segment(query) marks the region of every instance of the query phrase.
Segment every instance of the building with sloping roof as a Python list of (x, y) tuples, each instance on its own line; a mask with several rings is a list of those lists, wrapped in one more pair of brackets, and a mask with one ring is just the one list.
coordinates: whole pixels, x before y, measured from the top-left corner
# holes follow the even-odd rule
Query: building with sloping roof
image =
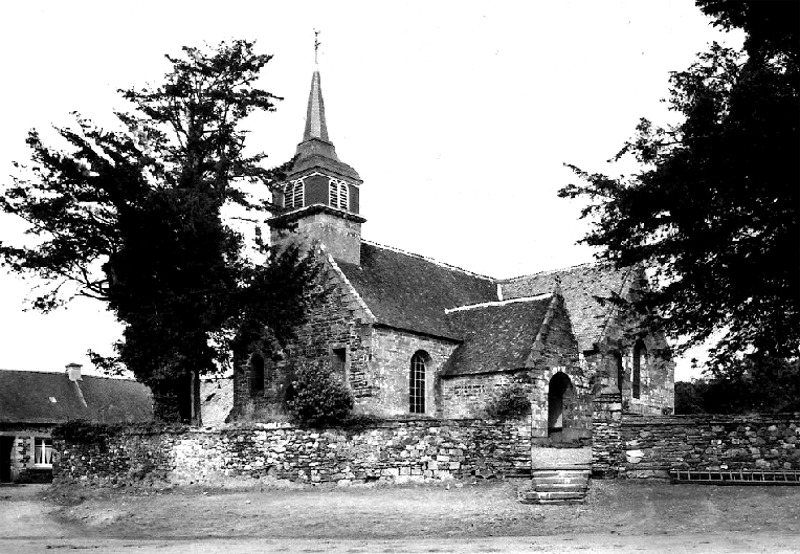
[(353, 168), (339, 160), (328, 135), (319, 71), (313, 72), (305, 131), (286, 181), (273, 189), (273, 202), (284, 210), (269, 220), (272, 244), (297, 243), (318, 259), (324, 270), (325, 287), (334, 291), (316, 304), (281, 361), (270, 360), (255, 343), (247, 353), (238, 354), (234, 378), (234, 415), (273, 414), (281, 402), (287, 367), (294, 363), (326, 363), (352, 391), (358, 411), (382, 416), (459, 418), (482, 417), (488, 405), (516, 385), (530, 400), (533, 435), (545, 440), (583, 440), (591, 434), (591, 398), (597, 391), (619, 390), (629, 411), (659, 413), (673, 409), (673, 368), (663, 336), (637, 328), (635, 319), (625, 313), (619, 300), (630, 297), (642, 284), (642, 271), (594, 264), (501, 280), (477, 274), (428, 258), (361, 239), (361, 227), (366, 221), (359, 211), (362, 180)]
[(152, 396), (148, 387), (132, 380), (82, 376), (78, 364), (70, 364), (65, 373), (0, 370), (0, 482), (34, 482), (49, 481), (52, 476), (53, 453), (51, 432), (56, 425), (73, 420), (84, 420), (97, 423), (133, 423), (149, 421), (153, 419)]

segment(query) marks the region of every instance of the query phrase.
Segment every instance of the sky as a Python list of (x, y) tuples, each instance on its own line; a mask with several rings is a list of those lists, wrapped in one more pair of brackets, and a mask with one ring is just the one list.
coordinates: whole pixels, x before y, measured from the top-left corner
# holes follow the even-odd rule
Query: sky
[[(249, 149), (267, 152), (269, 165), (289, 160), (302, 136), (314, 56), (314, 28), (320, 31), (319, 61), (329, 134), (340, 159), (357, 170), (364, 181), (361, 191), (362, 234), (365, 239), (420, 254), (481, 274), (503, 278), (590, 262), (595, 251), (578, 243), (589, 227), (579, 216), (584, 200), (558, 199), (557, 190), (578, 180), (564, 164), (615, 175), (635, 169), (630, 163), (612, 167), (607, 162), (632, 135), (641, 116), (663, 124), (677, 120), (664, 103), (670, 71), (684, 70), (712, 40), (737, 46), (742, 38), (715, 30), (690, 0), (621, 0), (405, 2), (165, 1), (111, 2), (72, 0), (4, 3), (0, 27), (0, 67), (5, 85), (0, 90), (0, 187), (11, 183), (12, 162), (30, 159), (23, 140), (31, 127), (46, 132), (54, 125), (69, 125), (74, 110), (104, 126), (114, 126), (113, 110), (127, 109), (116, 90), (157, 83), (170, 68), (164, 54), (178, 55), (181, 47), (241, 38), (257, 41), (257, 51), (274, 55), (264, 72), (259, 86), (283, 98), (275, 112), (258, 114), (247, 121)], [(0, 271), (0, 369), (59, 371), (73, 361), (89, 367), (88, 348), (108, 355), (122, 328), (100, 302), (77, 298), (65, 309), (45, 315), (26, 310), (30, 289), (38, 283)], [(19, 242), (23, 225), (0, 214), (0, 241)], [(687, 360), (679, 360), (676, 379), (696, 376)]]

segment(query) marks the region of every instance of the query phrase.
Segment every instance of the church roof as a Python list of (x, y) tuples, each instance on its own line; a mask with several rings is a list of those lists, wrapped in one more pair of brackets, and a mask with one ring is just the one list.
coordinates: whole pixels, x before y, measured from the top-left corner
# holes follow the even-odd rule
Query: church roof
[(581, 351), (591, 350), (595, 344), (602, 336), (613, 307), (609, 304), (602, 304), (597, 298), (610, 298), (614, 295), (626, 296), (631, 284), (631, 269), (616, 269), (610, 264), (593, 263), (499, 281), (503, 298), (508, 299), (531, 296), (551, 292), (558, 281), (573, 328), (574, 333)]
[(375, 317), (377, 324), (450, 339), (460, 340), (460, 332), (451, 328), (445, 309), (497, 300), (495, 283), (491, 278), (475, 274), (422, 257), (379, 245), (362, 241), (361, 248), (361, 265), (338, 263), (340, 268)]
[[(152, 398), (149, 389), (143, 384), (130, 380), (85, 376), (78, 382), (73, 382), (63, 373), (53, 373), (22, 371), (0, 370), (0, 423), (25, 424), (56, 424), (75, 419), (83, 419), (100, 423), (115, 423), (148, 421), (152, 419)], [(85, 405), (81, 400), (82, 394)]]
[(457, 347), (444, 366), (442, 376), (466, 375), (528, 368), (531, 356), (534, 352), (536, 339), (542, 326), (553, 296), (548, 294), (522, 300), (497, 302), (450, 311), (448, 317), (450, 324), (463, 336), (463, 343)]

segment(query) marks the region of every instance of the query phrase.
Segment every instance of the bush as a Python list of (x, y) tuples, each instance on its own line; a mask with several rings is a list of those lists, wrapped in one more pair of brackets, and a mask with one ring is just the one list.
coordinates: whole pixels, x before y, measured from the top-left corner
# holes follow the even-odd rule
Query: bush
[(522, 382), (515, 382), (492, 395), (484, 410), (487, 417), (491, 419), (503, 420), (519, 418), (531, 414), (531, 406), (528, 389)]
[(286, 391), (286, 405), (293, 420), (302, 426), (321, 427), (337, 425), (345, 421), (350, 414), (354, 404), (353, 398), (350, 392), (340, 380), (332, 372), (329, 366), (321, 361), (297, 364), (292, 370), (293, 378)]

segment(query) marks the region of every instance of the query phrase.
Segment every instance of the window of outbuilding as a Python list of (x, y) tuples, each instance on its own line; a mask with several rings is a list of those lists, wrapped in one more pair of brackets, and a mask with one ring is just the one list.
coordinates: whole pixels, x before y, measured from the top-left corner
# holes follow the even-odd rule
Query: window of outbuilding
[(425, 393), (426, 361), (428, 357), (424, 352), (417, 352), (412, 357), (411, 362), (409, 382), (409, 411), (412, 413), (425, 413)]
[(637, 399), (641, 397), (641, 376), (642, 370), (646, 362), (647, 351), (643, 341), (639, 340), (634, 346), (633, 357), (632, 384), (632, 396)]
[(52, 467), (53, 455), (53, 444), (51, 438), (39, 437), (34, 437), (34, 465), (40, 467)]

